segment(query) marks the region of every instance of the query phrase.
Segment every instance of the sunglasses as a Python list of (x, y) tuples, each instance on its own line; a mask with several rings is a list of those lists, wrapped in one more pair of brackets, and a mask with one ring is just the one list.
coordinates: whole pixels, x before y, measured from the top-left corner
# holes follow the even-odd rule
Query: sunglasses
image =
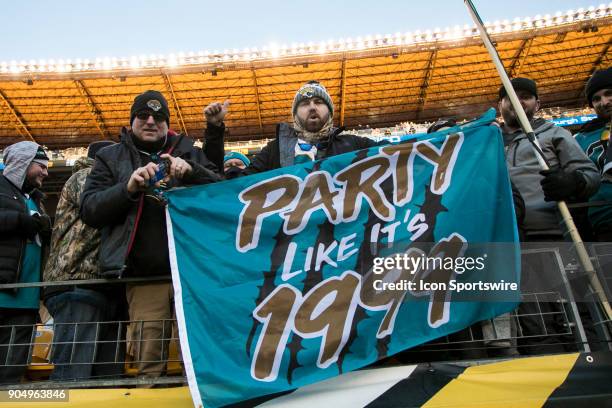
[(167, 121), (166, 120), (166, 118), (164, 114), (160, 113), (155, 113), (144, 111), (143, 111), (136, 113), (136, 117), (140, 120), (146, 121), (151, 116), (153, 116), (155, 122), (159, 123)]

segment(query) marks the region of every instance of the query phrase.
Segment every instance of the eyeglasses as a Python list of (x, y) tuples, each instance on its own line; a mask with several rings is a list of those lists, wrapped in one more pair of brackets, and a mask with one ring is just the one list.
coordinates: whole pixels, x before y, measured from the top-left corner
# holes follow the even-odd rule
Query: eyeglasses
[(161, 113), (155, 113), (144, 111), (143, 111), (136, 113), (136, 117), (140, 120), (146, 121), (152, 115), (155, 121), (155, 122), (159, 123), (167, 121), (166, 120), (166, 116)]

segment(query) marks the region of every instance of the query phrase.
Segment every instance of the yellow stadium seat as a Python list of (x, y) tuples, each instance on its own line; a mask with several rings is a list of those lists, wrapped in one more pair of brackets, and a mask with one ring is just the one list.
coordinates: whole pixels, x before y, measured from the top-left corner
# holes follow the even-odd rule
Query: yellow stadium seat
[(30, 379), (34, 379), (36, 380), (48, 377), (53, 370), (53, 365), (50, 361), (51, 346), (53, 339), (53, 331), (50, 327), (42, 325), (37, 325), (31, 361), (27, 370), (27, 375)]

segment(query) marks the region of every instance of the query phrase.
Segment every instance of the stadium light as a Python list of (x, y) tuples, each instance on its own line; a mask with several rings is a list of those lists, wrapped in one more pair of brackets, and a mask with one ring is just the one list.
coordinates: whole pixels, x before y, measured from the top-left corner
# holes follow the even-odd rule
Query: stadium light
[[(469, 38), (475, 36), (475, 27), (466, 24), (462, 27), (457, 25), (451, 28), (447, 26), (443, 31), (438, 27), (432, 30), (410, 32), (381, 35), (382, 34), (360, 36), (355, 39), (349, 38), (336, 41), (331, 39), (317, 43), (311, 41), (307, 43), (294, 43), (290, 46), (271, 44), (260, 51), (256, 47), (219, 51), (180, 52), (166, 56), (153, 54), (119, 58), (115, 57), (97, 58), (92, 62), (78, 58), (74, 63), (70, 60), (59, 60), (57, 64), (52, 59), (47, 62), (43, 59), (26, 61), (0, 62), (0, 73), (41, 72), (73, 72), (93, 70), (132, 69), (151, 67), (173, 67), (206, 63), (216, 61), (248, 61), (269, 58), (273, 59), (289, 55), (318, 55), (349, 50), (360, 50), (397, 45), (439, 41), (454, 41), (464, 38)], [(505, 20), (485, 23), (485, 27), (492, 33), (518, 32), (535, 28), (540, 28), (571, 23), (577, 21), (600, 18), (612, 15), (612, 3), (601, 3), (597, 7), (591, 6), (565, 12), (558, 11), (554, 14), (538, 15), (534, 17), (515, 18), (511, 21)]]
[(326, 42), (322, 41), (319, 43), (318, 49), (317, 50), (319, 54), (325, 54), (327, 50)]
[(268, 48), (272, 58), (278, 58), (278, 57), (280, 54), (280, 50), (276, 43), (272, 43)]

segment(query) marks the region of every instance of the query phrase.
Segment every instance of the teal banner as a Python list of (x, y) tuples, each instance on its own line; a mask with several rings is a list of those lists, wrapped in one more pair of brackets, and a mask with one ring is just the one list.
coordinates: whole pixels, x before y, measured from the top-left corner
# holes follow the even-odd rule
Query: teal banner
[(399, 352), (512, 310), (517, 306), (520, 266), (515, 217), (499, 128), (490, 124), (494, 118), (494, 110), (474, 122), (399, 144), (377, 147), (219, 183), (170, 191), (167, 218), (173, 278), (182, 349), (194, 404), (216, 407), (300, 387), (354, 370)]

